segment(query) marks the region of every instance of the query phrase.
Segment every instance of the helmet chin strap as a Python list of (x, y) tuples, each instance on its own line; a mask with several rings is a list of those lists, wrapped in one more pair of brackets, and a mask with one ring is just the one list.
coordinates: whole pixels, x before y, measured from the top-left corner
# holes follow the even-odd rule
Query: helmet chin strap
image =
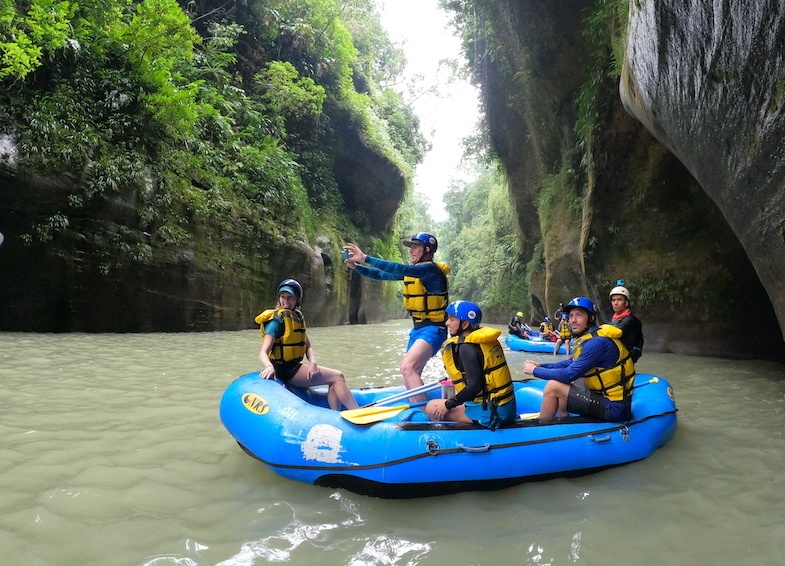
[[(450, 334), (452, 336), (460, 336), (464, 333), (470, 331), (472, 327), (470, 323), (468, 321), (460, 320), (459, 322), (459, 326), (456, 333), (454, 335), (451, 331)], [(466, 325), (468, 326), (464, 327), (464, 323), (468, 324)]]

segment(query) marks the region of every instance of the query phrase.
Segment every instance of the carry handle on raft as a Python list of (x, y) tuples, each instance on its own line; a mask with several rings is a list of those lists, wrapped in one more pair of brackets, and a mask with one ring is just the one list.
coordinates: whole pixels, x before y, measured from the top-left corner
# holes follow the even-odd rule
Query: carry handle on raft
[[(408, 405), (402, 405), (390, 407), (384, 406), (371, 406), (341, 411), (340, 416), (350, 422), (361, 425), (379, 422), (395, 416), (406, 409), (419, 407), (427, 404), (427, 401)], [(535, 419), (539, 417), (539, 413), (529, 413), (521, 415), (522, 420)], [(658, 377), (653, 378), (634, 387), (637, 388), (660, 381)], [(415, 389), (400, 394), (410, 396)], [(428, 386), (441, 385), (437, 383)]]

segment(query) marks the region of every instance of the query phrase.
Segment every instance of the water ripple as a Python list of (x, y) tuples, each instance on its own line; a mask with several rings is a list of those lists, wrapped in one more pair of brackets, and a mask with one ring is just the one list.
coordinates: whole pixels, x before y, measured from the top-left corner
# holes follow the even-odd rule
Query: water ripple
[[(15, 564), (47, 565), (122, 564), (152, 566), (258, 565), (269, 562), (412, 565), (430, 563), (551, 565), (621, 563), (630, 565), (699, 563), (724, 564), (777, 563), (785, 550), (781, 512), (785, 500), (785, 416), (785, 367), (776, 364), (645, 354), (638, 370), (663, 375), (673, 383), (680, 411), (678, 432), (673, 441), (646, 460), (589, 476), (527, 484), (499, 492), (465, 494), (417, 500), (385, 501), (283, 480), (243, 453), (222, 427), (216, 409), (223, 390), (238, 375), (258, 368), (259, 331), (200, 334), (62, 335), (0, 333), (0, 540), (4, 555)], [(400, 384), (398, 365), (407, 341), (408, 325), (402, 320), (381, 325), (309, 329), (320, 363), (341, 369), (352, 386)], [(435, 381), (445, 376), (438, 358), (427, 364), (423, 380)], [(522, 378), (523, 353), (507, 353), (514, 378)], [(624, 544), (618, 544), (619, 526), (624, 525)]]

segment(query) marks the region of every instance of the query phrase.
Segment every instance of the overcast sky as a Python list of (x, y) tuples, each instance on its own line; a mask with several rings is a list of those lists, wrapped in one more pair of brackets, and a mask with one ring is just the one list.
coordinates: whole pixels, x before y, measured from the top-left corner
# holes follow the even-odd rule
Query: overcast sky
[[(460, 82), (445, 89), (449, 94), (440, 98), (433, 95), (421, 96), (414, 104), (414, 109), (421, 121), (422, 130), (432, 143), (432, 148), (416, 171), (414, 182), (416, 191), (424, 194), (431, 199), (430, 215), (436, 220), (443, 220), (447, 217), (441, 200), (452, 179), (466, 179), (467, 175), (459, 171), (462, 152), (461, 139), (473, 133), (479, 116), (478, 103), (479, 95), (473, 86), (465, 82)], [(406, 72), (409, 76), (420, 73), (425, 77), (423, 82), (426, 86), (435, 82), (440, 59), (460, 59), (460, 41), (453, 33), (448, 23), (448, 15), (438, 8), (436, 0), (380, 0), (382, 21), (392, 41), (404, 49), (408, 63)]]

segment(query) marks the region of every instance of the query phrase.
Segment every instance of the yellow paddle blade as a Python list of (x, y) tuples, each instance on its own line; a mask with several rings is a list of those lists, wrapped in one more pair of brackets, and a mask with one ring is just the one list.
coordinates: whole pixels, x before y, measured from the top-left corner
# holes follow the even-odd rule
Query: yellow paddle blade
[(540, 414), (541, 413), (537, 412), (535, 413), (524, 413), (520, 415), (520, 419), (523, 420), (531, 420), (539, 418)]
[(382, 421), (392, 417), (409, 408), (409, 405), (386, 407), (374, 407), (346, 410), (341, 412), (341, 417), (350, 422), (357, 424), (370, 424)]
[(379, 406), (347, 410), (341, 411), (341, 417), (350, 422), (357, 424), (370, 424), (388, 419), (413, 406), (412, 405), (389, 406)]

